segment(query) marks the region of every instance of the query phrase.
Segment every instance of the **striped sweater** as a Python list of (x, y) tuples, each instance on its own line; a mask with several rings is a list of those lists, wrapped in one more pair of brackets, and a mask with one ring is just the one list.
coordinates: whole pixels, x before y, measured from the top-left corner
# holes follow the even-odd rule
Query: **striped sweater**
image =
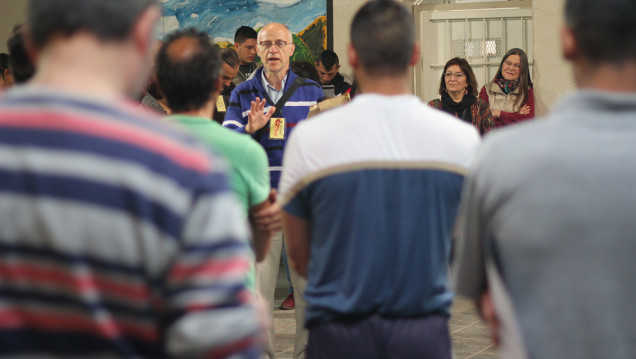
[[(270, 167), (270, 180), (272, 188), (278, 188), (282, 167), (283, 152), (288, 138), (296, 125), (307, 118), (310, 106), (316, 104), (323, 96), (322, 88), (314, 81), (305, 79), (303, 85), (298, 88), (283, 107), (281, 116), (285, 119), (285, 139), (269, 139), (269, 125), (253, 134), (253, 138), (262, 145), (267, 153)], [(232, 129), (241, 133), (245, 133), (245, 126), (247, 122), (251, 104), (258, 96), (260, 99), (267, 98), (265, 89), (262, 83), (262, 76), (263, 66), (255, 71), (255, 73), (251, 79), (237, 86), (232, 93), (223, 126)], [(297, 77), (293, 72), (289, 71), (285, 85), (285, 91), (293, 84)], [(265, 114), (274, 105), (268, 98), (264, 110)]]
[(237, 352), (239, 357), (257, 357), (255, 312), (242, 282), (249, 265), (248, 234), (240, 205), (229, 190), (224, 166), (193, 139), (156, 121), (131, 103), (105, 102), (38, 89), (21, 88), (6, 93), (0, 99), (0, 358), (107, 358), (224, 357)]

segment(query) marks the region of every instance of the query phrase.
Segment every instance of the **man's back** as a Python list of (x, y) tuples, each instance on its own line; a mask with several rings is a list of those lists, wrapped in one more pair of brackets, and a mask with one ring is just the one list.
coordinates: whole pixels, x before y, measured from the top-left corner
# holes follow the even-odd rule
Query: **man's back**
[(556, 107), (548, 120), (525, 126), (521, 126), (499, 133), (486, 142), (476, 162), (478, 168), (469, 184), (466, 211), (469, 217), (465, 230), (475, 234), (465, 243), (458, 257), (458, 292), (475, 298), (486, 283), (481, 269), (484, 263), (492, 260), (503, 279), (504, 288), (515, 306), (515, 312), (524, 340), (524, 349), (530, 358), (633, 358), (636, 354), (636, 316), (629, 309), (636, 300), (636, 287), (633, 282), (636, 223), (633, 218), (636, 211), (636, 194), (633, 189), (636, 173), (630, 164), (636, 156), (633, 139), (636, 134), (636, 96), (587, 91), (567, 98)]
[(479, 140), (475, 130), (447, 116), (438, 114), (411, 96), (383, 96), (370, 94), (359, 96), (349, 105), (333, 110), (299, 125), (291, 139), (285, 159), (285, 169), (281, 190), (286, 211), (311, 222), (311, 258), (308, 270), (308, 286), (305, 294), (308, 302), (307, 326), (341, 317), (366, 316), (374, 313), (394, 317), (414, 317), (432, 314), (448, 315), (451, 296), (445, 285), (451, 234), (459, 200), (464, 171)]
[[(212, 354), (238, 342), (248, 351), (256, 329), (252, 308), (243, 304), (244, 288), (241, 281), (249, 262), (245, 230), (240, 207), (229, 191), (224, 171), (190, 138), (144, 117), (145, 112), (134, 108), (133, 104), (106, 102), (34, 89), (22, 89), (5, 95), (0, 101), (0, 218), (0, 357), (26, 355), (49, 357), (159, 358), (167, 355), (176, 357)], [(235, 324), (238, 329), (229, 334), (219, 321)], [(224, 310), (206, 309), (228, 307)]]

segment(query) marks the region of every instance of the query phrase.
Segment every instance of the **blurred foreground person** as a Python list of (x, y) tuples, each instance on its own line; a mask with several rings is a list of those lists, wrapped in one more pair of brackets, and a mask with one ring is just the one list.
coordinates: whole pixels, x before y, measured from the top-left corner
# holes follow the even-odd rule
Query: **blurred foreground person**
[(631, 164), (636, 156), (636, 24), (633, 20), (636, 4), (633, 0), (567, 0), (565, 7), (565, 26), (562, 31), (562, 49), (564, 57), (571, 62), (579, 91), (561, 100), (546, 121), (535, 121), (500, 130), (486, 140), (478, 155), (465, 189), (462, 207), (456, 271), (457, 292), (477, 301), (496, 341), (501, 343), (504, 358), (532, 358), (621, 359), (636, 358), (636, 291), (634, 280), (636, 244), (636, 192), (632, 189), (636, 179), (636, 171)]
[(256, 358), (260, 350), (254, 345), (259, 328), (243, 280), (250, 261), (247, 230), (241, 207), (229, 187), (224, 166), (193, 138), (165, 126), (129, 99), (147, 80), (151, 51), (151, 35), (161, 10), (153, 0), (30, 0), (28, 6), (29, 42), (38, 60), (37, 73), (25, 87), (12, 89), (0, 98), (0, 312), (0, 358), (190, 358), (230, 356)]
[(358, 11), (352, 22), (349, 61), (362, 91), (351, 103), (328, 111), (298, 125), (291, 137), (285, 153), (281, 193), (290, 264), (308, 279), (305, 297), (307, 302), (306, 325), (310, 332), (307, 348), (307, 358), (412, 358), (451, 359), (451, 345), (447, 322), (452, 295), (445, 285), (453, 229), (465, 172), (479, 141), (479, 135), (473, 126), (424, 104), (409, 91), (409, 69), (417, 63), (419, 54), (412, 17), (406, 8), (395, 1), (378, 0), (369, 2)]
[[(230, 185), (242, 203), (245, 214), (254, 213), (271, 205), (268, 165), (266, 153), (258, 143), (249, 137), (223, 127), (211, 119), (223, 84), (223, 61), (216, 46), (210, 43), (208, 34), (190, 29), (171, 34), (159, 52), (157, 60), (157, 79), (174, 114), (165, 120), (181, 124), (229, 161), (231, 168)], [(255, 256), (260, 262), (265, 256), (268, 249), (272, 231), (261, 231), (253, 224)], [(252, 269), (247, 278), (248, 287), (254, 289), (254, 274)], [(280, 231), (280, 224), (272, 229), (276, 232)]]

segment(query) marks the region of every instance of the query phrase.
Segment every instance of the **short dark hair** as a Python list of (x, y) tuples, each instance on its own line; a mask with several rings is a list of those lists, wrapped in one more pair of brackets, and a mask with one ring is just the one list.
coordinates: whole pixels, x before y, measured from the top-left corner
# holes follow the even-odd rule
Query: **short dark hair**
[(636, 0), (606, 0), (602, 1), (592, 0), (567, 0), (565, 6), (565, 15), (566, 25), (572, 30), (581, 54), (589, 61), (596, 64), (604, 62), (618, 64), (636, 60), (636, 21), (633, 20), (636, 13)]
[(408, 71), (410, 61), (413, 54), (413, 47), (415, 43), (415, 37), (413, 20), (411, 15), (405, 7), (396, 1), (386, 0), (372, 0), (365, 4), (355, 15), (351, 27), (351, 38), (352, 44), (357, 53), (360, 62), (365, 71), (373, 75), (393, 75), (402, 74)]
[(0, 75), (2, 75), (3, 77), (4, 71), (4, 70), (9, 68), (9, 65), (10, 57), (8, 54), (4, 53), (0, 53)]
[(230, 48), (225, 48), (221, 50), (221, 57), (224, 63), (225, 63), (234, 68), (235, 67), (239, 65), (239, 59), (238, 55), (236, 51)]
[(465, 58), (460, 58), (456, 57), (449, 60), (445, 65), (443, 72), (442, 72), (439, 90), (439, 94), (441, 95), (446, 91), (445, 74), (448, 68), (454, 65), (458, 65), (463, 73), (466, 77), (467, 89), (469, 95), (478, 96), (477, 84), (476, 77), (473, 72), (472, 68)]
[(10, 55), (9, 67), (15, 82), (19, 84), (27, 81), (35, 74), (35, 67), (28, 54), (26, 49), (24, 35), (24, 28), (22, 24), (18, 24), (14, 26), (7, 43)]
[(330, 50), (324, 50), (319, 56), (317, 62), (318, 64), (322, 64), (327, 70), (331, 69), (335, 66), (339, 66), (339, 59), (337, 55), (334, 51)]
[(252, 28), (247, 26), (242, 26), (236, 30), (234, 38), (234, 42), (237, 43), (241, 44), (247, 40), (248, 39), (257, 39), (257, 35), (256, 31)]
[(290, 66), (293, 73), (297, 75), (314, 81), (320, 84), (320, 78), (317, 70), (314, 64), (305, 60), (297, 61), (292, 62)]
[[(192, 28), (171, 33), (161, 48), (157, 57), (157, 79), (170, 108), (175, 112), (191, 111), (201, 109), (211, 99), (215, 92), (220, 90), (218, 81), (222, 71), (222, 63), (220, 52), (216, 46), (211, 43), (208, 34)], [(172, 44), (185, 38), (193, 40), (191, 44), (194, 52), (186, 57), (175, 56), (170, 50)]]
[(47, 44), (50, 38), (57, 35), (70, 36), (80, 31), (88, 31), (102, 40), (123, 40), (129, 35), (138, 17), (149, 7), (157, 4), (155, 0), (29, 0), (28, 15), (28, 23), (31, 37), (35, 46), (41, 48)]

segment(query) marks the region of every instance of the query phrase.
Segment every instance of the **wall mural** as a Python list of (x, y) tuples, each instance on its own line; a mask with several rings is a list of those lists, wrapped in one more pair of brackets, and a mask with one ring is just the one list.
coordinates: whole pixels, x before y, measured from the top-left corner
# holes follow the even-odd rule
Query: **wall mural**
[(266, 24), (272, 22), (279, 22), (288, 26), (293, 34), (293, 39), (296, 49), (291, 61), (302, 60), (313, 61), (323, 50), (331, 47), (331, 24), (332, 0), (163, 0), (163, 13), (161, 35), (168, 34), (175, 30), (188, 27), (194, 27), (209, 34), (220, 47), (233, 47), (233, 39), (236, 29), (244, 25), (252, 27), (257, 31)]

